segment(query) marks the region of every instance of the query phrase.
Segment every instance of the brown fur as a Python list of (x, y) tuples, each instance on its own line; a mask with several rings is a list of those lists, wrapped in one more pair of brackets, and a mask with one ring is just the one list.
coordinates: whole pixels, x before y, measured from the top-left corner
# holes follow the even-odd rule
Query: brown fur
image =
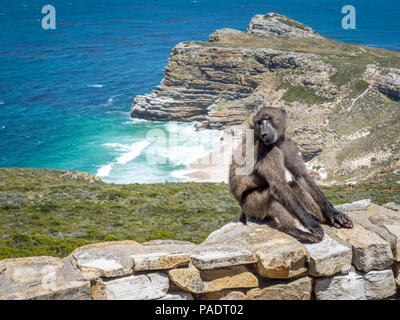
[[(242, 168), (245, 164), (237, 164), (233, 158), (229, 178), (231, 191), (241, 206), (242, 210), (241, 221), (246, 224), (246, 216), (258, 220), (263, 220), (267, 218), (273, 218), (277, 224), (279, 229), (301, 240), (314, 243), (322, 240), (324, 233), (320, 223), (327, 223), (337, 227), (352, 228), (352, 223), (348, 217), (334, 208), (319, 189), (309, 174), (295, 142), (284, 135), (287, 125), (287, 115), (285, 110), (281, 108), (263, 107), (254, 117), (250, 127), (254, 129), (254, 147), (250, 155), (254, 156), (254, 165), (249, 174), (238, 174), (237, 168)], [(246, 154), (246, 140), (235, 152)], [(286, 169), (292, 174), (292, 181), (288, 182), (285, 177)], [(299, 224), (306, 228), (303, 231)]]

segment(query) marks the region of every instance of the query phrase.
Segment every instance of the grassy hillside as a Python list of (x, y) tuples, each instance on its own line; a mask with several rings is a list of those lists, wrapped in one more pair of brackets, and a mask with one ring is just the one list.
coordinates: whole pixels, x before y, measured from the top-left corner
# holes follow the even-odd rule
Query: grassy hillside
[[(24, 169), (0, 169), (0, 259), (39, 255), (66, 256), (75, 248), (89, 243), (105, 241), (130, 239), (140, 242), (153, 239), (176, 239), (192, 241), (198, 243), (205, 239), (209, 233), (238, 218), (240, 209), (229, 192), (227, 185), (222, 183), (174, 183), (117, 185), (104, 183), (89, 175), (69, 171)], [(375, 202), (381, 204), (391, 201), (400, 202), (400, 185), (393, 185), (390, 192), (387, 185), (379, 183), (373, 193), (371, 185), (360, 185), (356, 191), (347, 190), (344, 186), (322, 188), (334, 204), (370, 197)]]

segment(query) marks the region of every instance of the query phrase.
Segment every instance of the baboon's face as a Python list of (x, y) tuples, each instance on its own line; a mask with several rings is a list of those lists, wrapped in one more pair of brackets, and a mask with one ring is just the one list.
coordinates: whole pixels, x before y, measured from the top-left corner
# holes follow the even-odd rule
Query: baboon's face
[(285, 132), (287, 125), (287, 115), (285, 110), (281, 108), (267, 107), (263, 107), (255, 116), (253, 120), (254, 126), (254, 131), (255, 137), (261, 140), (264, 144), (269, 145), (275, 143), (281, 135)]

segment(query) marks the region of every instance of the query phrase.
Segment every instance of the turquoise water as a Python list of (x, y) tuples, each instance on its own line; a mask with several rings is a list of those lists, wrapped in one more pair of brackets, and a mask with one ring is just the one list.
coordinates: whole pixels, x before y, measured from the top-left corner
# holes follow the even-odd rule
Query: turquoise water
[[(190, 124), (178, 124), (174, 128), (165, 123), (132, 121), (128, 115), (134, 96), (149, 92), (161, 81), (170, 51), (176, 43), (186, 40), (206, 40), (209, 34), (219, 28), (228, 27), (245, 30), (252, 15), (273, 11), (281, 13), (307, 24), (323, 35), (333, 39), (396, 50), (400, 50), (400, 3), (392, 1), (377, 1), (359, 0), (351, 2), (357, 13), (357, 30), (345, 30), (341, 29), (341, 7), (349, 3), (341, 1), (234, 1), (113, 1), (95, 0), (77, 1), (72, 0), (51, 2), (56, 9), (57, 30), (42, 30), (41, 23), (43, 1), (3, 2), (0, 9), (0, 167), (26, 167), (80, 170), (101, 175), (103, 180), (116, 183), (174, 181), (181, 179), (179, 173), (192, 160), (205, 153), (220, 136), (218, 132), (196, 132)], [(170, 151), (147, 138), (149, 130), (159, 129), (168, 135), (176, 131), (181, 139)], [(148, 156), (167, 160), (158, 163), (149, 163)]]

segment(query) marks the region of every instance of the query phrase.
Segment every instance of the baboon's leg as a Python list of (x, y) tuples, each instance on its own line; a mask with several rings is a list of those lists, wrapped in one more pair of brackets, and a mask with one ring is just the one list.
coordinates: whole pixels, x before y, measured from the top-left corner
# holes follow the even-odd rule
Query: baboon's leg
[(353, 228), (353, 224), (348, 216), (336, 210), (331, 203), (330, 203), (309, 174), (296, 144), (291, 139), (287, 139), (282, 147), (282, 152), (284, 153), (285, 161), (285, 165), (299, 182), (300, 182), (307, 192), (309, 193), (320, 208), (322, 212), (326, 222), (337, 227)]
[(301, 230), (295, 225), (299, 221), (294, 217), (272, 196), (267, 188), (260, 190), (256, 190), (247, 195), (242, 206), (242, 213), (257, 220), (263, 220), (268, 217), (272, 218), (277, 222), (279, 230), (292, 236), (299, 240), (313, 243), (321, 241), (323, 237), (323, 234), (321, 235), (309, 233)]
[(315, 243), (321, 241), (323, 237), (313, 234), (309, 233), (299, 229), (296, 225), (296, 220), (279, 202), (272, 200), (269, 205), (269, 210), (272, 216), (274, 217), (278, 224), (278, 230), (286, 233), (296, 238), (297, 240), (310, 243)]
[(270, 195), (268, 188), (260, 188), (255, 190), (254, 190), (246, 195), (246, 196), (243, 200), (242, 207), (242, 211), (245, 216), (261, 221), (265, 219), (268, 215), (269, 217), (268, 203)]
[(317, 203), (321, 209), (324, 217), (325, 222), (329, 222), (332, 225), (338, 228), (343, 227), (348, 228), (352, 228), (353, 224), (349, 217), (343, 213), (336, 210), (330, 202), (329, 202), (310, 176), (306, 174), (306, 175), (300, 177), (298, 181), (313, 198)]
[(239, 220), (241, 222), (245, 225), (247, 224), (247, 220), (246, 215), (243, 210), (242, 210)]
[(324, 223), (325, 219), (321, 209), (318, 204), (317, 204), (313, 198), (300, 183), (295, 180), (294, 180), (289, 183), (289, 184), (291, 188), (292, 188), (296, 195), (303, 204), (307, 210), (311, 213), (317, 218), (320, 223)]

